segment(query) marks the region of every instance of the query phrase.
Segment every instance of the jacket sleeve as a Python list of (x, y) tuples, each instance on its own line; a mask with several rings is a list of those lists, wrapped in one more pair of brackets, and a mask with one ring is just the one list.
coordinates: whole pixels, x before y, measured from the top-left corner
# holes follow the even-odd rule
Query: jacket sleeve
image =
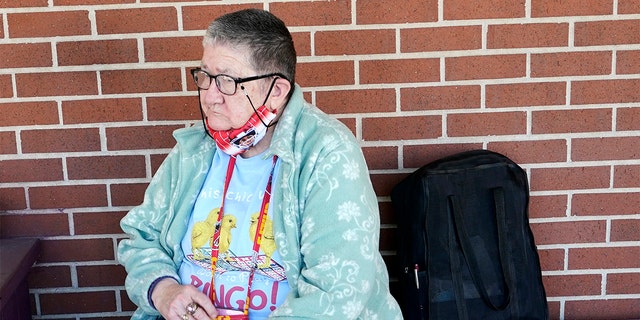
[(143, 203), (129, 211), (127, 215), (121, 220), (121, 228), (129, 237), (120, 241), (118, 247), (118, 261), (126, 267), (127, 274), (125, 285), (129, 298), (147, 314), (152, 315), (160, 315), (150, 303), (148, 297), (148, 291), (154, 280), (163, 277), (172, 277), (178, 280), (177, 266), (173, 258), (174, 252), (166, 243), (166, 230), (173, 216), (173, 210), (170, 204), (170, 199), (172, 195), (172, 186), (176, 186), (172, 168), (177, 161), (178, 154), (176, 146), (171, 152), (156, 173), (145, 192)]
[(282, 305), (273, 313), (273, 318), (318, 319), (334, 318), (339, 319), (374, 318), (379, 312), (370, 308), (375, 304), (379, 308), (389, 308), (387, 299), (388, 285), (385, 267), (379, 254), (379, 216), (376, 196), (370, 181), (367, 167), (360, 149), (352, 139), (346, 139), (320, 151), (304, 160), (297, 192), (301, 195), (298, 203), (300, 207), (299, 226), (299, 243), (302, 264), (299, 268), (297, 281), (290, 281), (295, 287)]

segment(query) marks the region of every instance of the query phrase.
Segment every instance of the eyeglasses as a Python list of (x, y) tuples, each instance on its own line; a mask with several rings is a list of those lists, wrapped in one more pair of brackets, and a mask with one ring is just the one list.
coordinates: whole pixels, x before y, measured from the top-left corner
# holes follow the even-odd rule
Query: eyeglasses
[(206, 90), (210, 88), (212, 82), (215, 81), (216, 86), (220, 92), (226, 95), (234, 95), (237, 90), (237, 85), (242, 83), (256, 80), (275, 76), (287, 79), (282, 73), (273, 73), (243, 78), (235, 78), (225, 74), (212, 75), (199, 68), (195, 68), (190, 70), (196, 85), (199, 89)]

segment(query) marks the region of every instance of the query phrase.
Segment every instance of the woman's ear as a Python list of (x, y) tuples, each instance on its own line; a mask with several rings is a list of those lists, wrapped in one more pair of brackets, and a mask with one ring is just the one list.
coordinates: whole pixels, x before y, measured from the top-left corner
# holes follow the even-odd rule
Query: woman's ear
[(271, 96), (269, 100), (271, 102), (269, 107), (272, 111), (276, 111), (276, 113), (280, 112), (284, 107), (288, 101), (289, 92), (293, 89), (291, 83), (287, 80), (283, 78), (276, 78), (275, 83), (271, 92)]

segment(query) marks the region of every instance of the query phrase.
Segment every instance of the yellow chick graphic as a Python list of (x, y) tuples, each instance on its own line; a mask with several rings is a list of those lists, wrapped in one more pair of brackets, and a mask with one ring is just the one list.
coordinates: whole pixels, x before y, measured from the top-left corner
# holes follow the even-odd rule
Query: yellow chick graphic
[(209, 212), (207, 217), (204, 221), (200, 221), (195, 223), (192, 230), (191, 241), (193, 256), (196, 261), (201, 261), (206, 260), (202, 252), (202, 248), (205, 244), (209, 243), (214, 234), (216, 224), (220, 208), (216, 208)]
[[(264, 262), (258, 265), (258, 268), (269, 268), (271, 264), (271, 257), (276, 250), (276, 246), (273, 231), (273, 225), (271, 220), (267, 217), (264, 223), (264, 228), (261, 241), (260, 249), (265, 253), (266, 257)], [(257, 212), (252, 215), (250, 220), (251, 224), (249, 230), (249, 234), (251, 241), (253, 241), (257, 232), (259, 212)]]
[(222, 219), (219, 243), (219, 257), (222, 257), (222, 255), (225, 255), (225, 260), (229, 259), (228, 255), (228, 251), (232, 240), (231, 229), (236, 228), (236, 217), (232, 215), (224, 215)]

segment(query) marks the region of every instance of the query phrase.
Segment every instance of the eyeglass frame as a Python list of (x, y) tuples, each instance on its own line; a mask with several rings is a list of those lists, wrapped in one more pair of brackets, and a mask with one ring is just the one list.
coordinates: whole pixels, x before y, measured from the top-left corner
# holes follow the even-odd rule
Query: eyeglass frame
[[(226, 74), (222, 74), (212, 75), (206, 71), (201, 68), (192, 68), (190, 72), (195, 83), (197, 88), (203, 90), (208, 90), (211, 86), (212, 82), (215, 82), (217, 89), (223, 94), (229, 96), (235, 95), (237, 92), (238, 84), (241, 84), (247, 82), (266, 78), (276, 76), (284, 79), (288, 79), (283, 74), (278, 72), (261, 75), (253, 76), (242, 78), (233, 77)], [(224, 76), (229, 78), (233, 80), (235, 84), (233, 93), (227, 93), (222, 91), (219, 83), (217, 80), (219, 76)], [(198, 84), (196, 78), (196, 72), (201, 72), (208, 76), (210, 80), (207, 88), (201, 88)], [(241, 89), (245, 90), (244, 89), (241, 85)]]

